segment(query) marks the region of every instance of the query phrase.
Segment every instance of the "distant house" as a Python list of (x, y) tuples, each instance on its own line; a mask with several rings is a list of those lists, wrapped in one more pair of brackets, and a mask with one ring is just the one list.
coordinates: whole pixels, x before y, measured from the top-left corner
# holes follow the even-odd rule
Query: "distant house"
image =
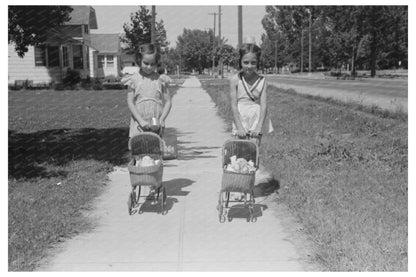
[(121, 70), (121, 53), (120, 42), (118, 34), (90, 34), (91, 41), (90, 54), (90, 64), (94, 65), (90, 69), (90, 76), (100, 78), (112, 77), (116, 77), (120, 76)]
[(13, 84), (18, 81), (29, 81), (34, 84), (47, 84), (53, 82), (61, 82), (66, 73), (70, 69), (78, 70), (83, 78), (91, 75), (91, 59), (90, 55), (91, 39), (90, 29), (98, 29), (95, 11), (91, 6), (71, 6), (73, 10), (70, 15), (71, 19), (63, 25), (55, 28), (48, 31), (48, 38), (42, 45), (34, 46), (29, 46), (29, 50), (25, 54), (24, 58), (20, 58), (14, 50), (14, 45), (9, 44), (8, 49), (8, 83)]
[(122, 59), (122, 68), (126, 67), (137, 66), (135, 56), (134, 54), (128, 54), (126, 50), (124, 48), (122, 51), (121, 61)]
[(137, 64), (136, 59), (134, 54), (128, 54), (126, 50), (124, 49), (123, 48), (121, 56), (122, 70), (122, 74), (132, 74), (138, 71), (139, 69)]

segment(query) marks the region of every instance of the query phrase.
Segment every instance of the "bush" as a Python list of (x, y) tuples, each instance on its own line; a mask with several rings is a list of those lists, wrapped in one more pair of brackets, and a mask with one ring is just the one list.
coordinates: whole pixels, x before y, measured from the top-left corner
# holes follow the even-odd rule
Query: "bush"
[(69, 89), (75, 89), (78, 83), (79, 84), (81, 81), (81, 75), (79, 71), (75, 70), (69, 69), (66, 73), (63, 79), (62, 84), (64, 88)]
[(102, 82), (97, 78), (90, 78), (89, 75), (86, 79), (82, 79), (80, 85), (83, 89), (90, 90), (102, 90), (103, 88)]
[(113, 89), (118, 90), (118, 89), (120, 90), (125, 89), (128, 87), (121, 83), (104, 83), (103, 85), (102, 83), (103, 89)]

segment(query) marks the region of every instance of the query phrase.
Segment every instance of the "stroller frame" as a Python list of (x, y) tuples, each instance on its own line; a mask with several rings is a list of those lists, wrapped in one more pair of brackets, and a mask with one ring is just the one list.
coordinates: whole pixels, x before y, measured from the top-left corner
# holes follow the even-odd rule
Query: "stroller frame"
[[(139, 207), (152, 197), (155, 202), (151, 204), (157, 204), (161, 203), (161, 209), (157, 212), (163, 215), (167, 214), (167, 210), (165, 208), (167, 195), (166, 194), (166, 190), (162, 183), (163, 169), (163, 158), (162, 141), (159, 135), (152, 132), (143, 132), (130, 138), (128, 143), (130, 151), (131, 160), (128, 165), (132, 190), (129, 194), (127, 203), (129, 215), (133, 215), (133, 209), (138, 209), (139, 214), (144, 213)], [(135, 161), (145, 156), (149, 156), (154, 160), (159, 159), (160, 163), (159, 164), (147, 167), (139, 167), (135, 166)], [(156, 191), (156, 196), (150, 197), (150, 195), (141, 195), (142, 186), (148, 186), (153, 187)], [(145, 198), (144, 202), (140, 203), (140, 198)]]
[[(222, 181), (217, 208), (219, 213), (219, 219), (220, 223), (224, 223), (227, 218), (230, 223), (233, 219), (229, 214), (230, 207), (228, 203), (243, 203), (243, 207), (249, 209), (249, 218), (246, 218), (248, 222), (254, 222), (258, 219), (254, 215), (254, 206), (255, 202), (254, 195), (255, 172), (247, 173), (243, 173), (228, 171), (225, 168), (230, 161), (230, 157), (235, 155), (239, 158), (244, 158), (248, 161), (252, 159), (255, 163), (256, 172), (259, 166), (258, 145), (258, 138), (248, 136), (244, 139), (240, 139), (236, 138), (227, 140), (222, 147), (222, 162), (223, 172)], [(243, 193), (243, 197), (239, 200), (230, 200), (230, 196), (231, 192), (236, 192)]]

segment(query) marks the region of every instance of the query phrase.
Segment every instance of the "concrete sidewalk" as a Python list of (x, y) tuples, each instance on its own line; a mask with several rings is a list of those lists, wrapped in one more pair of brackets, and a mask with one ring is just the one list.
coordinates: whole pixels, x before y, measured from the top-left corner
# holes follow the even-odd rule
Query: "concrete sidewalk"
[(256, 198), (255, 214), (258, 218), (256, 223), (248, 223), (245, 218), (236, 218), (231, 222), (219, 223), (216, 207), (222, 178), (221, 164), (221, 146), (229, 137), (223, 122), (216, 114), (216, 109), (208, 94), (203, 91), (197, 78), (188, 78), (173, 99), (173, 107), (166, 126), (177, 128), (179, 151), (178, 160), (165, 161), (163, 180), (167, 191), (167, 206), (169, 210), (167, 215), (157, 214), (151, 206), (141, 214), (127, 215), (127, 199), (131, 188), (127, 167), (118, 167), (109, 176), (110, 180), (107, 191), (99, 198), (91, 218), (96, 220), (98, 226), (90, 233), (82, 234), (62, 244), (53, 259), (43, 266), (39, 271), (297, 271), (318, 270), (316, 266), (308, 263), (306, 255), (298, 250), (291, 234), (282, 226), (282, 222), (276, 215), (277, 207), (272, 195)]

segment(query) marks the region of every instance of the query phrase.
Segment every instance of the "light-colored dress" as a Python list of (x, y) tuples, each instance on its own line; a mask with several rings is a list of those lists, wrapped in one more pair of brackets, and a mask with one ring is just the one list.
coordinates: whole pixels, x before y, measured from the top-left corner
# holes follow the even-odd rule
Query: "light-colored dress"
[[(153, 117), (160, 119), (163, 109), (163, 95), (164, 91), (163, 86), (166, 85), (165, 81), (158, 73), (154, 72), (151, 76), (147, 77), (142, 76), (139, 72), (127, 75), (122, 78), (121, 82), (129, 87), (129, 93), (134, 93), (134, 100), (135, 106), (140, 116), (149, 123)], [(139, 133), (143, 132), (138, 122), (131, 115), (129, 137), (131, 137)]]
[[(260, 97), (263, 92), (267, 89), (267, 84), (264, 77), (263, 78), (259, 77), (252, 85), (248, 84), (242, 76), (240, 77), (239, 74), (233, 76), (231, 81), (237, 82), (237, 104), (241, 122), (243, 126), (246, 130), (253, 131), (256, 127), (258, 123), (260, 116)], [(271, 121), (266, 114), (265, 120), (261, 130), (263, 134), (270, 133), (274, 130)], [(232, 133), (234, 136), (237, 132), (237, 129), (235, 123), (233, 123), (232, 129)]]

